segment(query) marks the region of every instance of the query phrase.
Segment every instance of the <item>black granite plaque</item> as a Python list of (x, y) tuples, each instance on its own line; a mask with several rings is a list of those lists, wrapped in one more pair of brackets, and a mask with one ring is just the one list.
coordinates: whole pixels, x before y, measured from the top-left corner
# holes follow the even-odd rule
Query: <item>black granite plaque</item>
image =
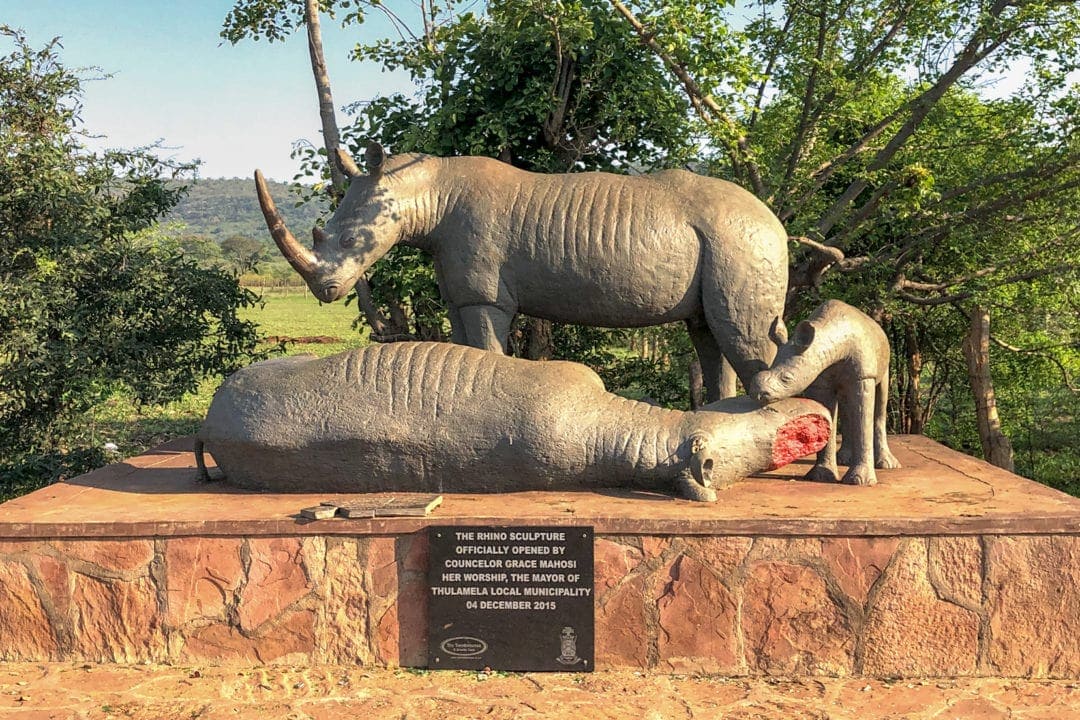
[(485, 669), (516, 671), (592, 671), (594, 659), (594, 610), (593, 531), (591, 527), (565, 527), (448, 526), (429, 528), (429, 644), (428, 667), (435, 669)]

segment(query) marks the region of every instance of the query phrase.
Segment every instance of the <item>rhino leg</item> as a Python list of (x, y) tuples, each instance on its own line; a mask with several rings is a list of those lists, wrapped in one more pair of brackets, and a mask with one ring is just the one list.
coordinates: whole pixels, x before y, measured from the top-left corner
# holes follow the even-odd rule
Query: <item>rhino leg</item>
[(738, 393), (738, 378), (730, 362), (724, 357), (721, 364), (720, 383), (720, 394), (721, 398), (734, 398)]
[(715, 502), (717, 499), (717, 493), (715, 489), (711, 487), (707, 487), (696, 480), (689, 471), (684, 471), (676, 478), (675, 485), (676, 496), (683, 499), (700, 502)]
[(493, 305), (469, 305), (458, 308), (464, 330), (466, 344), (473, 347), (505, 354), (506, 346), (509, 332), (515, 311), (507, 311)]
[(839, 478), (837, 463), (837, 436), (835, 419), (838, 413), (838, 406), (836, 394), (828, 390), (812, 386), (803, 394), (809, 398), (815, 400), (828, 408), (834, 419), (830, 426), (829, 437), (825, 446), (818, 452), (815, 464), (807, 474), (805, 479), (821, 482), (837, 482)]
[[(776, 355), (777, 347), (772, 338), (772, 326), (775, 319), (783, 315), (785, 283), (777, 283), (770, 278), (755, 276), (766, 271), (752, 265), (742, 267), (733, 261), (723, 265), (705, 269), (711, 278), (702, 282), (702, 305), (710, 332), (743, 386), (747, 387), (754, 376), (770, 367)], [(786, 245), (783, 264), (786, 272)]]
[(877, 384), (874, 405), (874, 453), (875, 467), (885, 469), (896, 469), (901, 467), (900, 463), (891, 452), (887, 442), (886, 425), (886, 406), (889, 387), (888, 374), (887, 370), (882, 380)]
[(835, 420), (842, 436), (837, 453), (837, 461), (840, 465), (849, 466), (857, 462), (854, 443), (850, 439), (850, 434), (849, 430), (858, 419), (852, 413), (852, 409), (848, 403), (843, 403), (839, 405)]
[(703, 316), (686, 320), (687, 330), (694, 347), (701, 366), (705, 395), (705, 403), (711, 403), (730, 396), (724, 393), (722, 373), (724, 358)]
[(194, 452), (200, 481), (206, 482), (217, 481), (226, 479), (219, 469), (216, 475), (209, 473), (205, 460), (205, 443), (203, 439), (197, 438), (194, 445)]
[(467, 339), (464, 325), (459, 308), (453, 304), (448, 304), (448, 314), (451, 326), (451, 343), (462, 345), (467, 345)]
[(863, 486), (876, 484), (877, 480), (874, 468), (874, 408), (877, 383), (875, 379), (863, 379), (857, 381), (853, 388), (847, 388), (842, 401), (849, 403), (851, 408), (846, 414), (851, 420), (851, 427), (847, 430), (848, 442), (852, 443), (853, 462), (842, 479), (843, 483)]

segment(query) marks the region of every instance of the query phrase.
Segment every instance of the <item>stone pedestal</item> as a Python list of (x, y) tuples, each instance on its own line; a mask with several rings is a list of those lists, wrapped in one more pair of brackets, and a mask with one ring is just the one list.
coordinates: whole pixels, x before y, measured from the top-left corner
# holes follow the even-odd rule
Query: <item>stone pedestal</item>
[(76, 660), (118, 662), (357, 663), (375, 665), (419, 665), (425, 660), (425, 525), (592, 525), (595, 529), (597, 667), (746, 675), (989, 676), (1080, 679), (1080, 501), (911, 435), (889, 440), (905, 469), (879, 472), (880, 486), (866, 488), (796, 481), (809, 467), (808, 460), (734, 486), (709, 505), (632, 491), (449, 496), (430, 518), (301, 521), (298, 510), (332, 497), (251, 493), (197, 481), (188, 439), (0, 505), (0, 658), (10, 660)]

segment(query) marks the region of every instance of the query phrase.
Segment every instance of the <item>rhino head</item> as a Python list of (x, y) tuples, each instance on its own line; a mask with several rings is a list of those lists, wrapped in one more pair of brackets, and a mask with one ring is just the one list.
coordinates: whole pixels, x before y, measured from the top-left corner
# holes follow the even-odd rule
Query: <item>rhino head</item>
[[(350, 178), (349, 188), (325, 228), (312, 228), (313, 247), (309, 248), (299, 242), (286, 226), (275, 206), (261, 172), (256, 169), (255, 178), (261, 210), (276, 245), (292, 267), (303, 277), (314, 295), (323, 302), (332, 302), (346, 296), (363, 274), (394, 245), (408, 235), (414, 226), (411, 221), (415, 213), (418, 177), (407, 169), (411, 163), (395, 163), (402, 167), (389, 168), (384, 148), (373, 142), (365, 152), (366, 173), (362, 173), (350, 156), (339, 148), (335, 159), (343, 173)], [(409, 156), (397, 156), (395, 161), (408, 160)]]
[(756, 374), (747, 386), (747, 394), (763, 404), (773, 403), (781, 399), (792, 397), (806, 390), (822, 370), (812, 350), (818, 326), (811, 320), (801, 320), (789, 340), (781, 318), (775, 318), (769, 335), (777, 347), (777, 354), (770, 368)]

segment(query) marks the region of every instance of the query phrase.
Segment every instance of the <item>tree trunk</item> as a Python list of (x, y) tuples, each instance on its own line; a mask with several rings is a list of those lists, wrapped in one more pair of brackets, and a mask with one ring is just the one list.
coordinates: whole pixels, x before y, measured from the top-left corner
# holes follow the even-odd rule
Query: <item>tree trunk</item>
[(1014, 469), (1012, 445), (1007, 436), (1003, 434), (996, 406), (996, 399), (989, 366), (990, 322), (989, 312), (985, 308), (975, 307), (971, 314), (969, 331), (963, 344), (963, 351), (967, 364), (969, 380), (975, 405), (979, 436), (984, 458), (992, 464), (1010, 471)]
[(553, 326), (551, 321), (539, 318), (527, 317), (525, 325), (526, 337), (525, 358), (532, 360), (550, 360), (554, 354)]
[[(331, 178), (331, 194), (335, 201), (344, 196), (346, 179), (334, 158), (336, 150), (340, 144), (340, 136), (322, 43), (318, 0), (305, 0), (305, 17), (310, 59), (317, 92), (322, 129)], [(365, 275), (360, 277), (355, 286), (361, 310), (372, 332), (372, 340), (385, 341), (392, 339), (407, 339), (409, 335), (407, 323), (393, 322), (384, 316), (373, 301), (371, 288)]]
[(700, 362), (696, 357), (689, 365), (690, 410), (697, 410), (703, 406), (705, 394), (704, 391), (703, 374)]
[(922, 402), (921, 375), (923, 362), (919, 346), (916, 325), (908, 323), (904, 327), (904, 342), (903, 346), (905, 362), (903, 364), (903, 381), (898, 383), (898, 388), (901, 432), (912, 434), (923, 434), (926, 418)]
[(318, 0), (305, 0), (305, 19), (311, 65), (317, 91), (322, 130), (332, 182), (332, 193), (337, 200), (344, 194), (345, 178), (334, 159), (336, 150), (340, 144), (340, 135), (336, 120), (334, 104), (322, 44)]

